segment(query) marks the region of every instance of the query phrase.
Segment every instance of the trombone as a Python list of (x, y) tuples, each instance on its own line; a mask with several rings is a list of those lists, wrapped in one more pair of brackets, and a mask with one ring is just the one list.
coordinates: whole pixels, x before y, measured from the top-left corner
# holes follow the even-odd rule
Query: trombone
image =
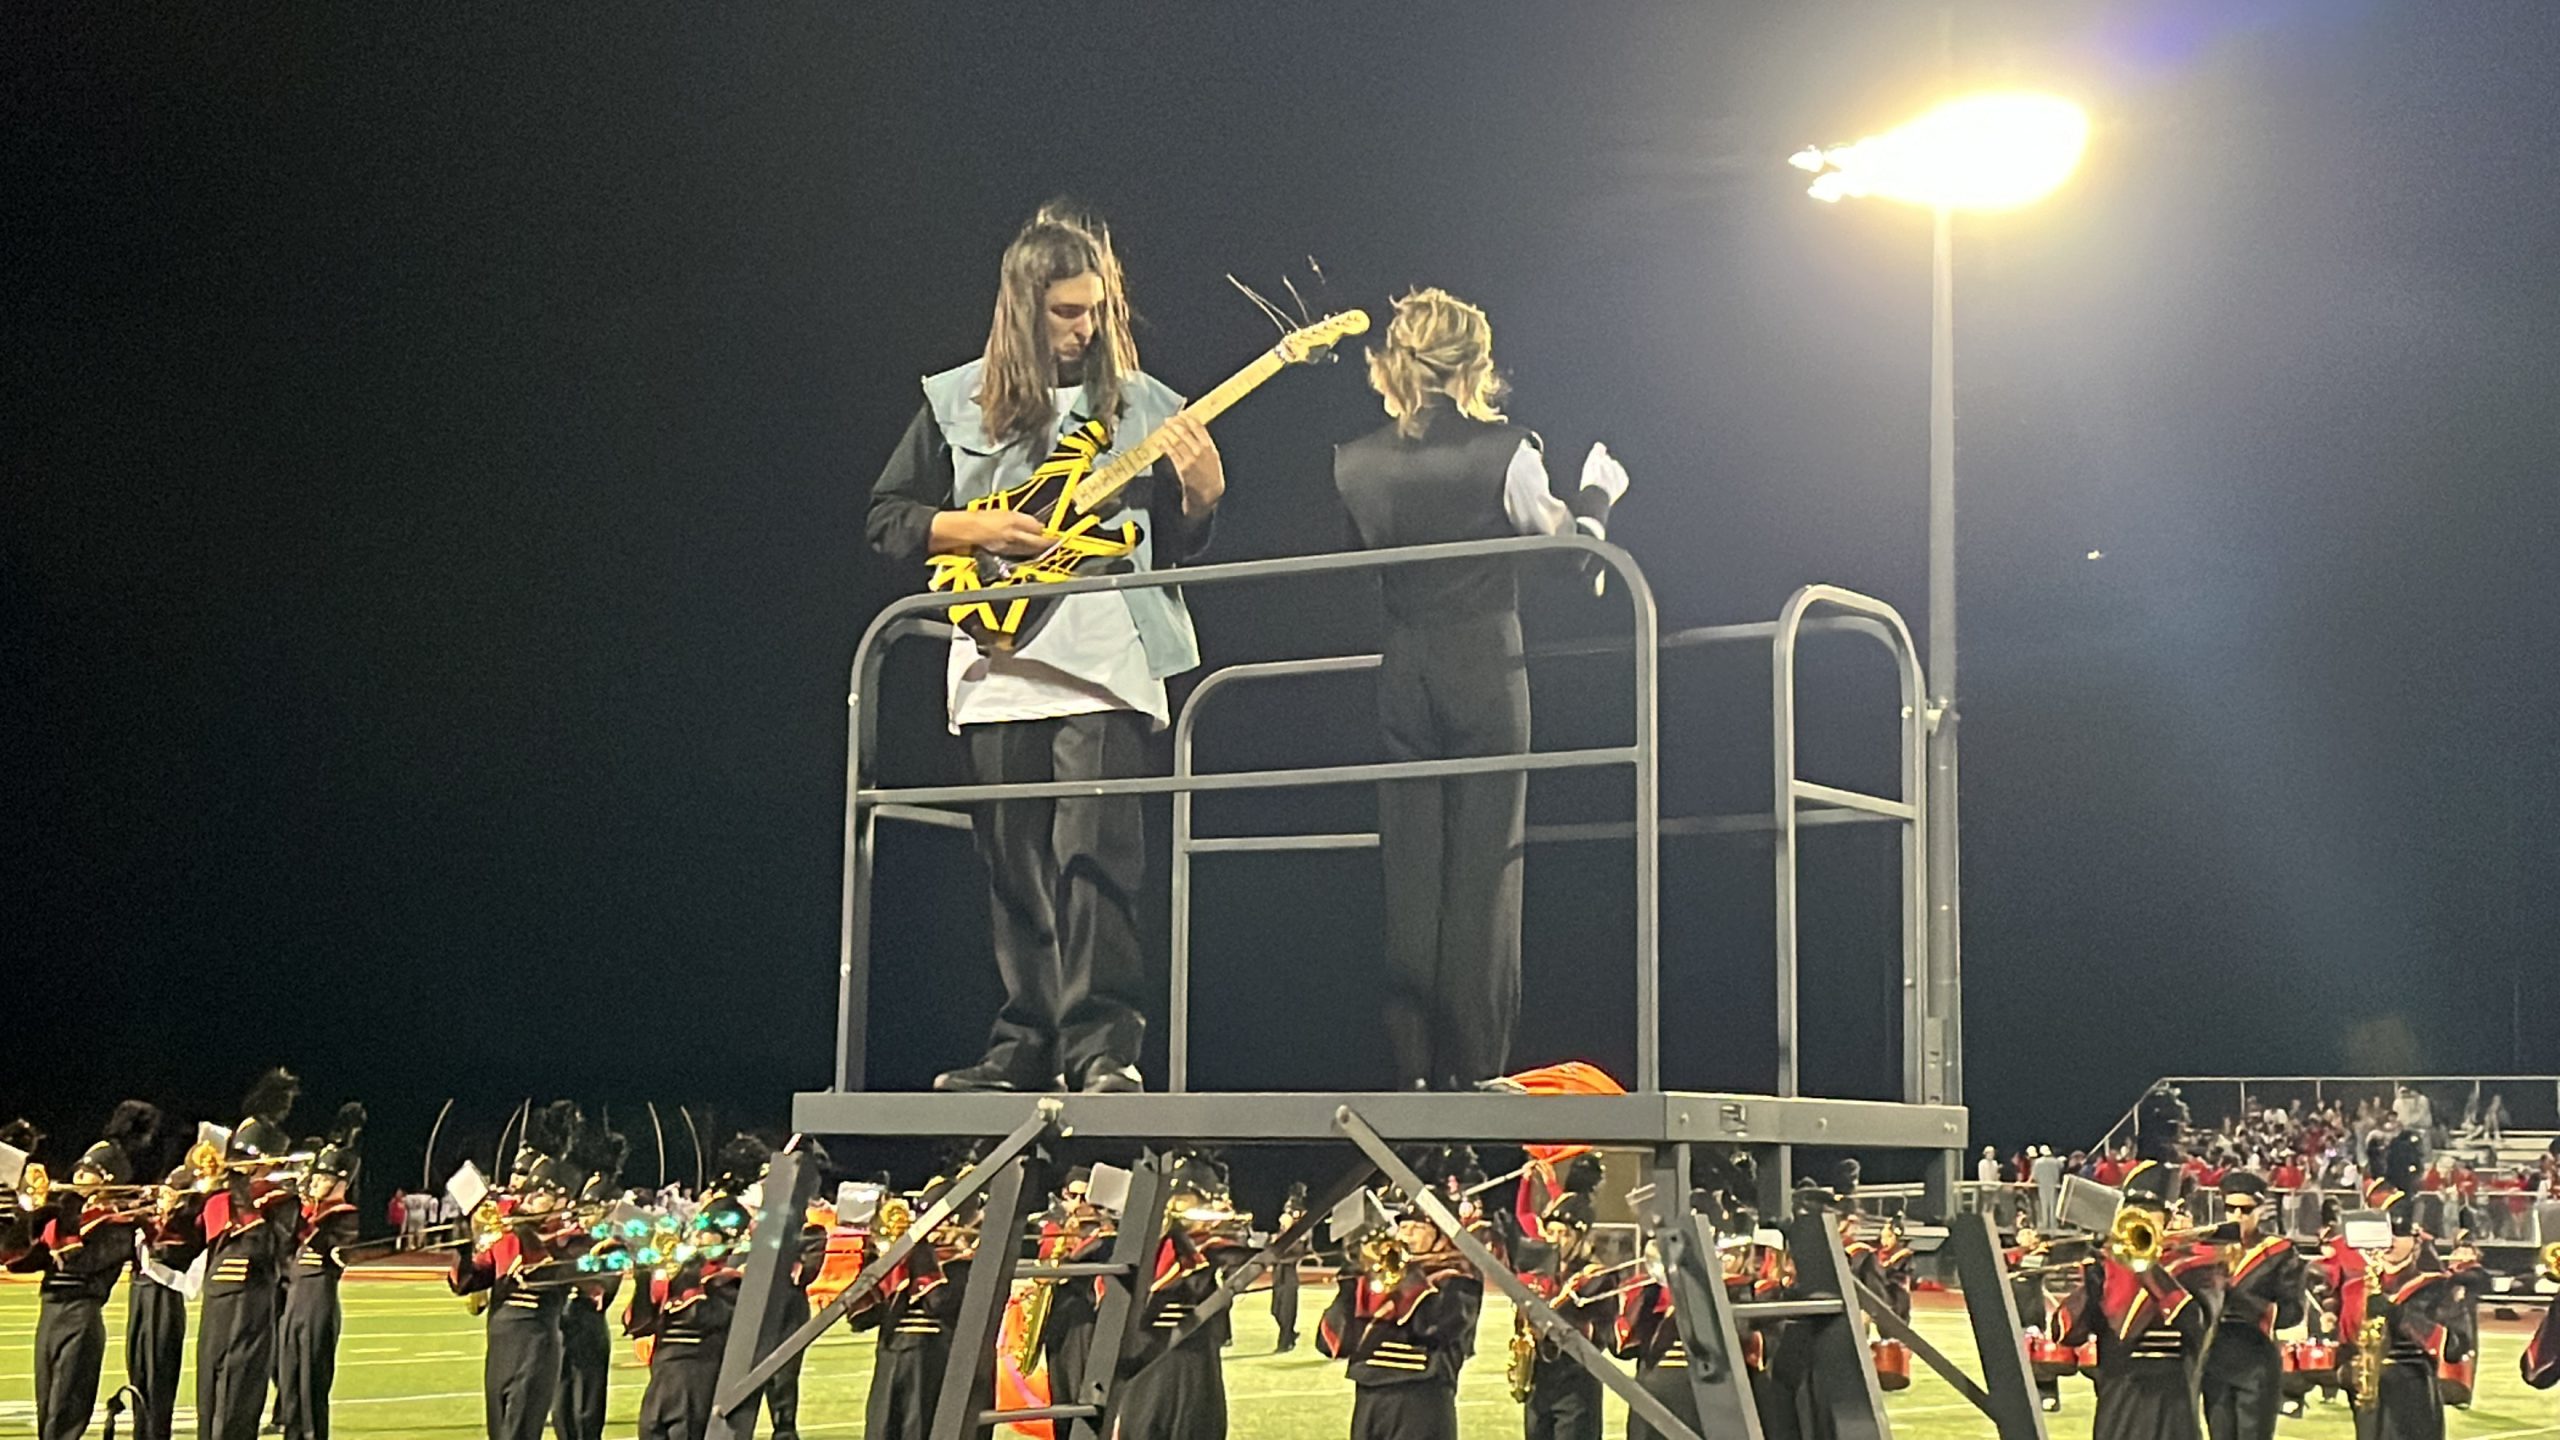
[(41, 1162), (28, 1162), (14, 1188), (22, 1209), (30, 1211), (43, 1209), (60, 1193), (78, 1194), (89, 1204), (113, 1198), (157, 1198), (158, 1184), (68, 1181), (56, 1182)]

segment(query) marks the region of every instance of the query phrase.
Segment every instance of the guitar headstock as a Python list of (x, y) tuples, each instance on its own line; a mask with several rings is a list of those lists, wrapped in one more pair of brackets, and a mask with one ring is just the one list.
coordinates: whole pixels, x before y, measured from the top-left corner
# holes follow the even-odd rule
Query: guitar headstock
[(1328, 316), (1284, 335), (1274, 348), (1285, 363), (1302, 364), (1322, 358), (1342, 339), (1364, 333), (1370, 328), (1370, 319), (1365, 311), (1356, 308)]

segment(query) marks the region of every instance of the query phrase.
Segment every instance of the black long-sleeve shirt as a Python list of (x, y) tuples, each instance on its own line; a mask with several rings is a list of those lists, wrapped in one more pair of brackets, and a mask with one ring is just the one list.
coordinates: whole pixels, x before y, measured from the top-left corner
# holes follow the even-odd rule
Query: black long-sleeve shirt
[[(933, 516), (953, 507), (954, 467), (949, 445), (928, 404), (920, 407), (873, 486), (864, 527), (869, 548), (913, 578), (926, 561)], [(1165, 462), (1158, 462), (1121, 493), (1122, 505), (1148, 511), (1154, 564), (1160, 567), (1192, 561), (1207, 549), (1214, 527), (1215, 509), (1195, 516), (1184, 513), (1181, 487)]]

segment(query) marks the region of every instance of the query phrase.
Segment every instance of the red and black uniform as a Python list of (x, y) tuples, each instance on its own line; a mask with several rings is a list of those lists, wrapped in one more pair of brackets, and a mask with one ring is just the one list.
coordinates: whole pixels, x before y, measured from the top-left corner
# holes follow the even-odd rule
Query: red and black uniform
[(2445, 1433), (2444, 1404), (2435, 1382), (2439, 1362), (2466, 1358), (2460, 1333), (2446, 1323), (2461, 1300), (2460, 1289), (2425, 1237), (2403, 1237), (2383, 1256), (2370, 1262), (2359, 1286), (2342, 1287), (2342, 1327), (2349, 1356), (2341, 1364), (2352, 1374), (2352, 1350), (2361, 1343), (2368, 1323), (2379, 1318), (2385, 1347), (2376, 1404), (2355, 1409), (2357, 1440), (2440, 1440)]
[(300, 1236), (301, 1206), (291, 1192), (256, 1185), (236, 1171), (222, 1187), (207, 1197), (202, 1214), (207, 1266), (200, 1299), (196, 1367), (197, 1432), (202, 1440), (256, 1440), (268, 1388), (276, 1375), (281, 1276)]
[(2306, 1266), (2289, 1238), (2270, 1234), (2243, 1246), (2234, 1243), (2223, 1288), (2223, 1302), (2212, 1343), (2206, 1353), (2200, 1382), (2210, 1440), (2272, 1440), (2284, 1399), (2283, 1351), (2275, 1332), (2303, 1322)]
[[(170, 1440), (181, 1379), (187, 1327), (187, 1297), (177, 1284), (205, 1248), (202, 1226), (203, 1195), (189, 1193), (171, 1211), (143, 1223), (143, 1244), (134, 1255), (135, 1274), (128, 1291), (127, 1379), (140, 1398), (134, 1414), (135, 1440)], [(169, 1182), (182, 1190), (194, 1183), (191, 1172)]]
[(1482, 1279), (1465, 1273), (1427, 1273), (1415, 1266), (1389, 1288), (1367, 1274), (1345, 1274), (1318, 1328), (1317, 1347), (1320, 1355), (1347, 1360), (1347, 1375), (1356, 1388), (1350, 1440), (1457, 1440), (1456, 1391), (1459, 1373), (1471, 1352), (1482, 1301)]
[(2056, 1312), (2057, 1340), (2070, 1346), (2096, 1339), (2094, 1440), (2198, 1440), (2200, 1434), (2196, 1368), (2213, 1326), (2209, 1307), (2193, 1287), (2210, 1286), (2218, 1259), (2210, 1249), (2165, 1253), (2158, 1264), (2137, 1271), (2106, 1255), (2083, 1265), (2078, 1284)]
[(279, 1334), (279, 1413), (287, 1440), (328, 1440), (329, 1402), (341, 1325), (339, 1286), (344, 1270), (336, 1250), (357, 1240), (360, 1220), (352, 1200), (342, 1195), (337, 1200), (303, 1205), (297, 1245), (285, 1270), (287, 1283)]
[[(1670, 1287), (1657, 1277), (1622, 1290), (1615, 1325), (1614, 1354), (1634, 1361), (1636, 1383), (1694, 1431), (1700, 1423), (1688, 1378), (1689, 1357), (1679, 1331)], [(1629, 1440), (1654, 1440), (1658, 1433), (1641, 1417), (1630, 1415)]]
[(881, 1334), (866, 1409), (865, 1440), (927, 1440), (943, 1376), (951, 1357), (950, 1327), (956, 1322), (969, 1261), (963, 1258), (942, 1260), (930, 1243), (921, 1244), (848, 1314), (848, 1325), (857, 1330), (878, 1326)]
[[(1102, 1286), (1099, 1280), (1083, 1285), (1064, 1280), (1056, 1283), (1045, 1318), (1040, 1344), (1052, 1403), (1072, 1403), (1082, 1385), (1096, 1323)], [(1079, 1241), (1060, 1240), (1063, 1227), (1054, 1227), (1043, 1239), (1042, 1252), (1057, 1263), (1095, 1263), (1104, 1259), (1113, 1237), (1109, 1233), (1091, 1234)]]
[(707, 1433), (727, 1336), (734, 1316), (743, 1272), (717, 1259), (696, 1259), (667, 1274), (641, 1277), (636, 1283), (626, 1319), (626, 1333), (653, 1338), (648, 1381), (638, 1416), (639, 1440), (702, 1440)]
[[(1603, 1386), (1599, 1378), (1568, 1355), (1561, 1344), (1540, 1334), (1532, 1377), (1532, 1388), (1525, 1402), (1526, 1440), (1597, 1440), (1602, 1433)], [(1622, 1274), (1586, 1262), (1561, 1280), (1549, 1269), (1526, 1272), (1519, 1278), (1543, 1295), (1569, 1327), (1605, 1351), (1615, 1346), (1619, 1303), (1615, 1292)]]
[(104, 1310), (116, 1280), (131, 1260), (136, 1222), (129, 1214), (83, 1207), (78, 1194), (65, 1192), (31, 1216), (21, 1252), (7, 1263), (10, 1271), (41, 1274), (34, 1366), (38, 1440), (77, 1440), (86, 1433), (93, 1415), (107, 1340)]
[(2541, 1322), (2520, 1355), (2520, 1373), (2524, 1383), (2535, 1389), (2550, 1389), (2560, 1384), (2560, 1302), (2546, 1306)]
[(550, 1258), (534, 1217), (519, 1215), (517, 1197), (507, 1196), (483, 1203), (497, 1204), (505, 1224), (499, 1238), (485, 1249), (474, 1247), (459, 1256), (448, 1282), (457, 1295), (487, 1295), (487, 1347), (484, 1362), (484, 1417), (489, 1440), (539, 1440), (551, 1416), (562, 1367), (562, 1320), (571, 1292), (567, 1286), (528, 1286), (531, 1273)]
[(1229, 1431), (1221, 1354), (1230, 1329), (1225, 1311), (1179, 1346), (1167, 1348), (1177, 1331), (1190, 1323), (1197, 1308), (1218, 1290), (1225, 1270), (1244, 1257), (1232, 1244), (1200, 1239), (1177, 1227), (1160, 1244), (1136, 1349), (1122, 1361), (1123, 1381), (1115, 1387), (1116, 1434), (1123, 1440), (1218, 1440)]

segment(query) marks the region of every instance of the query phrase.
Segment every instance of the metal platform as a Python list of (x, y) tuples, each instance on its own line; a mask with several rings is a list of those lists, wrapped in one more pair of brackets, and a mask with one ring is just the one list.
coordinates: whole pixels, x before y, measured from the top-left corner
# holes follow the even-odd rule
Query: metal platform
[(1779, 1145), (1941, 1151), (1962, 1146), (1967, 1136), (1965, 1107), (1822, 1098), (1670, 1091), (1616, 1096), (1390, 1092), (1266, 1092), (1039, 1096), (1008, 1094), (805, 1092), (794, 1097), (793, 1128), (827, 1136), (904, 1137), (994, 1136), (1010, 1133), (1049, 1099), (1059, 1103), (1059, 1130), (1067, 1137), (1223, 1144), (1297, 1144), (1338, 1142), (1337, 1114), (1352, 1107), (1391, 1142), (1462, 1141), (1477, 1143), (1577, 1142), (1622, 1147), (1705, 1144), (1744, 1148)]

